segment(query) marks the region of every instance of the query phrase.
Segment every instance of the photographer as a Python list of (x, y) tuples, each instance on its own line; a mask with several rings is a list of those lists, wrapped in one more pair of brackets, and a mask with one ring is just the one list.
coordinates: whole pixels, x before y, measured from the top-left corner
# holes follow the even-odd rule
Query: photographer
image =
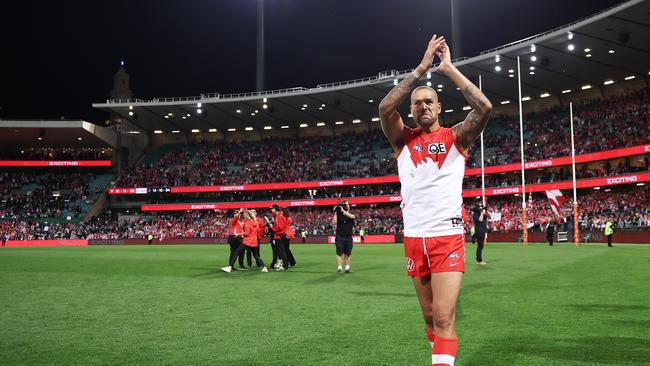
[(335, 206), (332, 224), (336, 226), (336, 235), (335, 239), (337, 268), (337, 273), (341, 273), (343, 271), (342, 264), (345, 260), (345, 272), (350, 274), (350, 260), (353, 244), (352, 234), (354, 225), (355, 215), (350, 213), (350, 205), (346, 199)]
[(486, 265), (487, 263), (483, 261), (482, 252), (487, 232), (487, 226), (488, 216), (487, 211), (485, 207), (480, 205), (473, 208), (473, 221), (475, 229), (475, 236), (477, 241), (476, 258), (477, 264), (482, 265)]

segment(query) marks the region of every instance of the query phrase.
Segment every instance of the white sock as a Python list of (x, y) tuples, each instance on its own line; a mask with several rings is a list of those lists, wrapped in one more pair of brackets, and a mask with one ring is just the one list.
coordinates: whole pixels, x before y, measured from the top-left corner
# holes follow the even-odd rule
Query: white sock
[(345, 271), (350, 270), (350, 265), (345, 265), (345, 270), (347, 270)]
[(342, 270), (342, 266), (338, 266), (337, 268), (338, 270)]

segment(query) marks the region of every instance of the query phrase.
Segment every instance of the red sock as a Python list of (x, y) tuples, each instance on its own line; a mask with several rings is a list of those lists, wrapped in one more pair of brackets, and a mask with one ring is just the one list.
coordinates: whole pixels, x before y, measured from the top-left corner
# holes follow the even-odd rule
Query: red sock
[(430, 342), (433, 344), (435, 340), (435, 336), (432, 329), (428, 327), (425, 327), (425, 330), (426, 336), (429, 342)]
[(439, 336), (435, 336), (434, 345), (432, 351), (432, 366), (454, 366), (455, 359), (458, 347), (458, 342), (457, 338), (444, 338)]

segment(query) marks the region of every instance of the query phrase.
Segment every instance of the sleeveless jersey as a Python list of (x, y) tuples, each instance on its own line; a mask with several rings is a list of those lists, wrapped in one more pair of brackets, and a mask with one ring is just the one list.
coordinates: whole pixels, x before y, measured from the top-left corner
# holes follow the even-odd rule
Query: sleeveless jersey
[(408, 237), (430, 237), (463, 234), (463, 220), (461, 215), (462, 199), (462, 184), (465, 168), (465, 157), (456, 144), (451, 128), (441, 128), (431, 133), (422, 132), (419, 128), (413, 129), (405, 127), (404, 132), (404, 145), (397, 155), (399, 179), (401, 184), (402, 208), (404, 224), (404, 235)]

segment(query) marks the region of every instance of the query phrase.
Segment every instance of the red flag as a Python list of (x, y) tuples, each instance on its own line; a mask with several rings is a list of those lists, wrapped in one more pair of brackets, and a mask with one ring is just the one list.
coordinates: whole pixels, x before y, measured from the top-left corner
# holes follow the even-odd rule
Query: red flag
[(560, 190), (547, 190), (546, 193), (550, 205), (555, 214), (559, 216), (561, 207), (566, 200), (566, 196), (565, 198)]

